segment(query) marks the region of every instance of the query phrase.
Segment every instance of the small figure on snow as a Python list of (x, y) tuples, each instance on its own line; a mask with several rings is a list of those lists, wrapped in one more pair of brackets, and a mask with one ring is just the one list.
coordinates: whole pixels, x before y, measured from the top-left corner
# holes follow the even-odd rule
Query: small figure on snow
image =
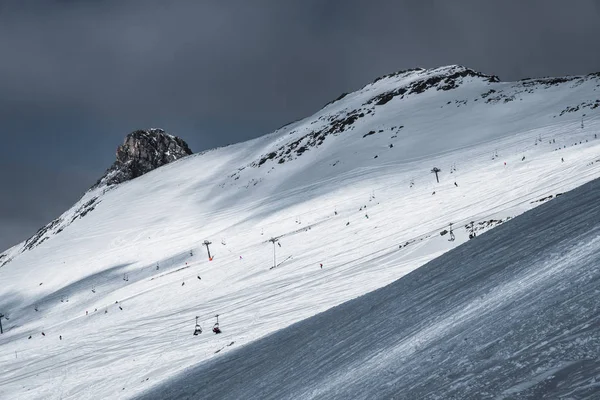
[(323, 264), (321, 262), (320, 264), (320, 268), (322, 269), (323, 268)]
[(199, 276), (197, 276), (198, 280), (201, 280), (201, 277)]
[(454, 184), (457, 188), (458, 186), (457, 182), (454, 182)]

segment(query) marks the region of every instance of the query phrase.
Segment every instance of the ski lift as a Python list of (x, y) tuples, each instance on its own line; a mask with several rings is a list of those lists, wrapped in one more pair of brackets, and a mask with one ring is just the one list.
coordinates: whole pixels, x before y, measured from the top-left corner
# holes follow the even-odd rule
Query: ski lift
[(196, 322), (194, 331), (193, 335), (196, 336), (202, 333), (202, 331), (201, 327), (198, 322), (198, 316), (196, 316)]
[(476, 233), (474, 227), (474, 221), (471, 221), (468, 227), (469, 227), (470, 230), (469, 237), (470, 240), (475, 238), (476, 237)]
[(450, 236), (448, 240), (449, 241), (453, 241), (455, 240), (455, 236), (452, 229), (452, 223), (450, 223), (449, 226), (449, 232)]
[(212, 330), (215, 334), (219, 334), (222, 333), (219, 326), (218, 317), (219, 316), (218, 314), (214, 316), (218, 319), (214, 325)]

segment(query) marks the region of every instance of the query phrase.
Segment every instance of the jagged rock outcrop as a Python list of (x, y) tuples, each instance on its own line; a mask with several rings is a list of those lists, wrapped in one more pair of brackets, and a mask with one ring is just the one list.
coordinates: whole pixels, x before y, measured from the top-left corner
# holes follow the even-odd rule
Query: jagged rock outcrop
[(119, 146), (116, 153), (116, 161), (106, 172), (94, 186), (95, 187), (102, 185), (110, 186), (131, 180), (162, 166), (192, 154), (192, 152), (185, 141), (180, 138), (174, 136), (166, 133), (161, 129), (150, 129), (146, 130), (138, 130), (131, 133), (126, 137), (123, 145)]
[[(77, 220), (84, 217), (94, 210), (102, 201), (103, 195), (117, 184), (136, 178), (164, 165), (193, 154), (186, 142), (179, 138), (168, 134), (161, 129), (137, 130), (127, 135), (123, 144), (118, 147), (115, 162), (89, 191), (69, 210), (62, 215), (40, 229), (22, 244), (16, 247), (13, 253), (0, 254), (0, 267), (12, 261), (14, 255), (35, 249), (47, 240), (60, 233)], [(93, 190), (101, 187), (101, 190)]]

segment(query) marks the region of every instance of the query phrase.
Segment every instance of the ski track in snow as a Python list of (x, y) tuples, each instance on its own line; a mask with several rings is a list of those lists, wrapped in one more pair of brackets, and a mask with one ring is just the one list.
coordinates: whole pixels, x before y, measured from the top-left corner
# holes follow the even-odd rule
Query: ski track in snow
[[(321, 117), (360, 107), (368, 98), (398, 85), (395, 77), (368, 86), (324, 108), (316, 114), (261, 138), (182, 159), (102, 194), (92, 191), (64, 215), (67, 221), (77, 207), (98, 194), (96, 208), (32, 250), (20, 253), (16, 247), (4, 253), (14, 260), (0, 268), (0, 310), (11, 319), (2, 321), (6, 332), (0, 336), (0, 398), (30, 399), (132, 398), (196, 365), (219, 360), (233, 350), (328, 309), (389, 284), (468, 240), (466, 223), (511, 218), (540, 205), (539, 199), (569, 191), (600, 176), (599, 110), (585, 110), (585, 127), (580, 128), (582, 112), (553, 117), (565, 108), (600, 96), (591, 81), (574, 88), (552, 88), (511, 103), (489, 105), (472, 101), (464, 108), (446, 104), (449, 100), (479, 98), (492, 84), (470, 81), (449, 92), (430, 91), (404, 99), (394, 99), (337, 136), (328, 137), (321, 146), (281, 165), (270, 160), (258, 168), (249, 166), (261, 156), (321, 126)], [(458, 314), (466, 320), (503, 304), (501, 295), (524, 296), (523, 289), (543, 284), (525, 275), (516, 283), (507, 279), (509, 287), (458, 313), (439, 315), (436, 323), (416, 337), (397, 337), (397, 345), (385, 348), (362, 367), (353, 366), (367, 377), (396, 353), (406, 357), (442, 339)], [(342, 374), (330, 377), (332, 387), (357, 380)], [(224, 333), (216, 336), (209, 332), (217, 313)], [(454, 243), (439, 234), (453, 222)], [(210, 240), (214, 261), (208, 261), (202, 241)], [(192, 336), (196, 315), (200, 317), (203, 334)], [(442, 168), (439, 185), (430, 170), (435, 166)], [(274, 269), (272, 236), (279, 238)], [(305, 397), (326, 396), (317, 390), (304, 393)], [(511, 83), (498, 83), (493, 87), (510, 89)], [(563, 267), (549, 262), (548, 272)], [(363, 138), (371, 129), (378, 133)]]

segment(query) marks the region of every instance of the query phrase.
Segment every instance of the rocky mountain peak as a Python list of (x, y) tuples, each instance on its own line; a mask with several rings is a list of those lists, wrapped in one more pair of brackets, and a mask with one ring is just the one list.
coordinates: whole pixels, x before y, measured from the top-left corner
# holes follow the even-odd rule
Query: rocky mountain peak
[(117, 148), (116, 155), (116, 160), (94, 187), (102, 185), (110, 186), (131, 180), (162, 166), (192, 154), (192, 152), (186, 142), (180, 138), (169, 134), (161, 129), (152, 128), (145, 130), (137, 130), (127, 135), (122, 145)]

